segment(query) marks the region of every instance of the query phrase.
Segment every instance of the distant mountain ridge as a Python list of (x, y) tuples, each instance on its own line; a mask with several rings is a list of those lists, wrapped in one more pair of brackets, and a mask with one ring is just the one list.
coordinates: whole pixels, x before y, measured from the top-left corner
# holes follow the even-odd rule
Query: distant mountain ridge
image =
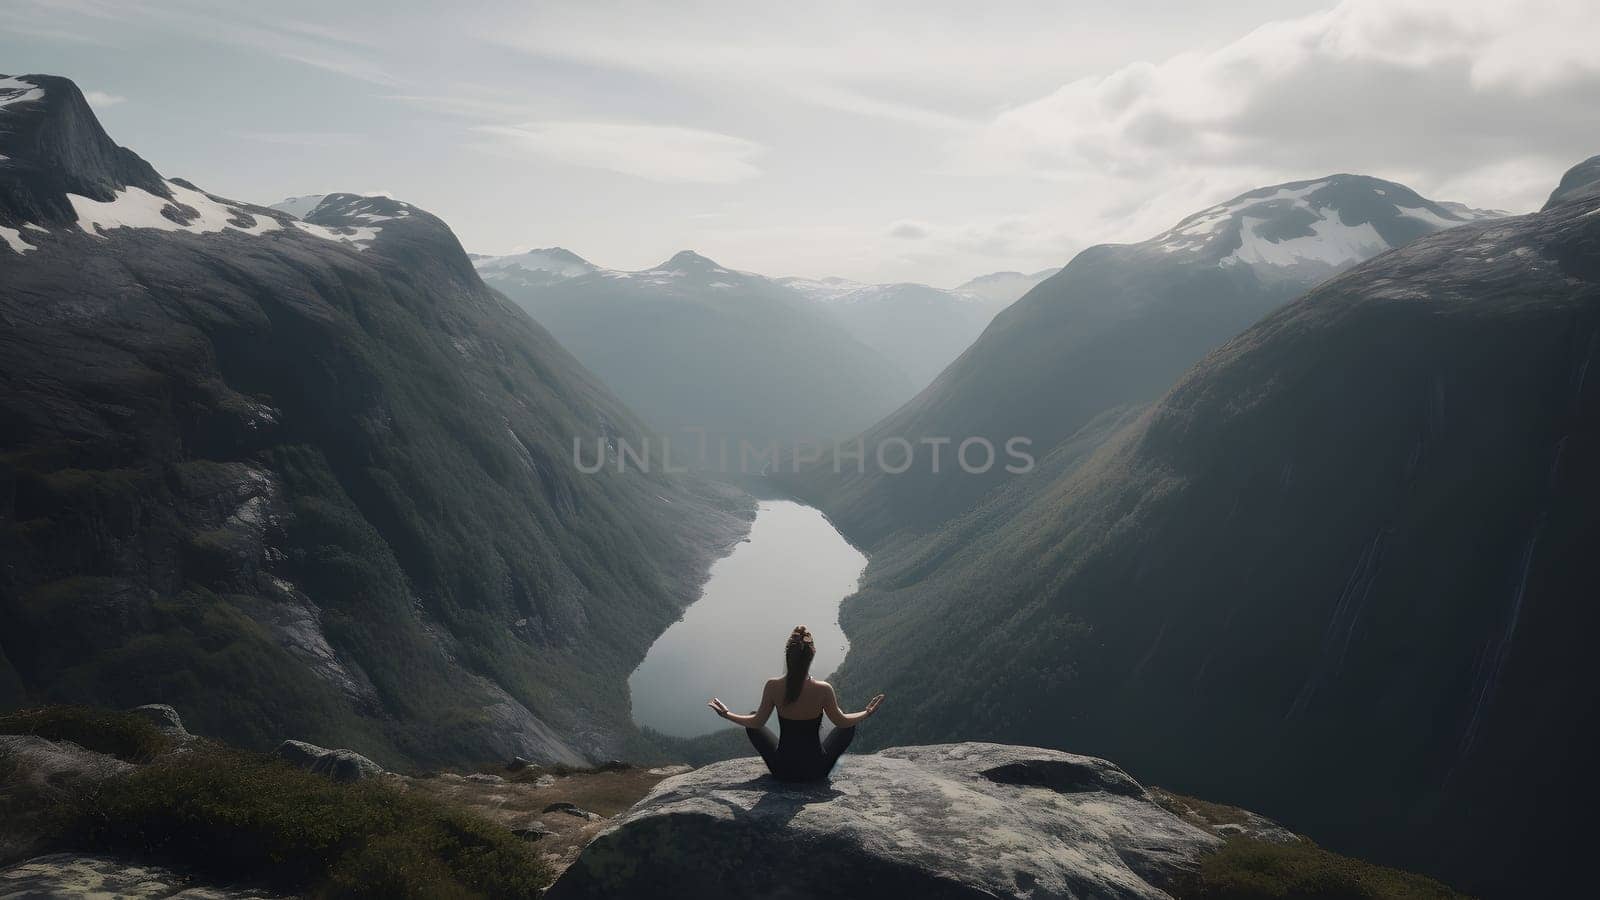
[(728, 268), (688, 249), (650, 268), (633, 272), (602, 268), (558, 247), (505, 257), (480, 258), (473, 262), (486, 283), (500, 290), (542, 324), (656, 428), (677, 437), (680, 448), (692, 440), (682, 432), (703, 430), (708, 437), (737, 457), (739, 440), (764, 449), (772, 442), (826, 441), (860, 429), (915, 392), (909, 376), (894, 360), (858, 339), (835, 317), (790, 288), (760, 275)]
[[(712, 297), (732, 291), (751, 291), (792, 306), (804, 301), (899, 373), (874, 375), (879, 383), (862, 385), (863, 398), (889, 398), (879, 414), (910, 397), (971, 344), (1000, 308), (1020, 294), (1008, 296), (1018, 285), (1003, 277), (984, 292), (951, 291), (914, 283), (867, 284), (842, 278), (769, 277), (727, 268), (688, 250), (652, 268), (637, 271), (607, 270), (559, 247), (503, 256), (478, 256), (473, 262), (486, 282), (506, 292), (538, 318), (553, 317), (551, 326), (565, 342), (589, 349), (579, 352), (580, 359), (594, 353), (593, 365), (604, 373), (612, 364), (621, 369), (618, 378), (632, 378), (633, 360), (605, 363), (609, 350), (581, 332), (590, 325), (580, 313), (549, 308), (548, 304), (564, 292), (590, 289), (569, 283), (573, 279), (602, 278), (646, 292), (658, 289), (682, 300), (699, 290)], [(860, 415), (851, 413), (834, 421), (812, 415), (812, 434), (788, 429), (783, 438), (829, 439), (843, 436), (852, 431), (838, 422), (860, 421)], [(664, 400), (637, 394), (633, 404), (648, 412), (662, 407)], [(686, 419), (676, 410), (666, 410), (662, 422), (682, 423)], [(846, 401), (843, 409), (855, 409), (859, 401)], [(710, 421), (719, 419), (709, 410)]]
[(806, 295), (824, 308), (862, 342), (874, 348), (906, 372), (915, 386), (922, 388), (973, 342), (1003, 305), (976, 294), (940, 289), (917, 283), (866, 284), (835, 278), (816, 280), (784, 278), (780, 282)]
[(1036, 285), (1060, 271), (1060, 266), (1031, 273), (1008, 271), (997, 272), (976, 277), (954, 288), (955, 292), (979, 297), (1002, 308), (1023, 296)]

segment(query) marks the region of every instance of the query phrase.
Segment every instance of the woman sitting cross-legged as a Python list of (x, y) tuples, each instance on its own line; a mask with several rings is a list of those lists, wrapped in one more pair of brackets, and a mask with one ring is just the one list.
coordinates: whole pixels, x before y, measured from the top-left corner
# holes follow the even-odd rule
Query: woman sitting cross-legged
[[(829, 683), (809, 678), (809, 667), (815, 655), (814, 639), (804, 625), (796, 627), (788, 639), (785, 650), (786, 675), (766, 681), (759, 708), (750, 715), (733, 714), (719, 699), (714, 698), (707, 703), (719, 716), (746, 728), (747, 735), (775, 778), (785, 781), (810, 781), (826, 778), (853, 739), (856, 725), (876, 712), (883, 699), (883, 694), (876, 695), (861, 712), (847, 714), (841, 710), (835, 691)], [(774, 709), (778, 712), (780, 737), (776, 738), (764, 725)], [(824, 712), (836, 727), (824, 741), (820, 739), (821, 720)]]

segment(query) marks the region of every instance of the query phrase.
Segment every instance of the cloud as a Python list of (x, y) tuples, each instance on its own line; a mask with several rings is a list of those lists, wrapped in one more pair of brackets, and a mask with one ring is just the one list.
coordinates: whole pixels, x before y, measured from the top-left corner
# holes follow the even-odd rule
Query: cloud
[(764, 149), (755, 142), (722, 133), (683, 127), (619, 122), (545, 121), (513, 126), (484, 125), (474, 130), (495, 137), (503, 150), (530, 153), (559, 163), (613, 171), (657, 182), (734, 183), (757, 177), (761, 171), (750, 161)]
[(91, 106), (100, 109), (125, 102), (127, 98), (99, 91), (85, 91), (84, 96)]
[(243, 131), (235, 133), (238, 137), (253, 141), (272, 144), (307, 147), (329, 147), (350, 146), (362, 143), (365, 139), (362, 135), (346, 132), (290, 132)]
[(1600, 150), (1591, 112), (1600, 98), (1600, 55), (1592, 52), (1597, 32), (1588, 0), (1539, 0), (1513, 5), (1490, 0), (1346, 0), (1327, 12), (1266, 24), (1211, 53), (1187, 53), (1068, 82), (1049, 94), (1000, 113), (961, 153), (961, 164), (989, 172), (1024, 170), (1049, 179), (1111, 178), (1135, 196), (1153, 196), (1182, 181), (1239, 185), (1351, 170), (1390, 177), (1426, 192), (1469, 184), (1484, 192), (1465, 200), (1516, 209), (1534, 208), (1549, 185), (1528, 177), (1496, 182), (1494, 172), (1550, 172)]
[(805, 4), (735, 4), (706, 0), (664, 4), (647, 0), (614, 3), (533, 5), (523, 12), (488, 15), (471, 27), (481, 40), (545, 59), (634, 73), (801, 104), (940, 131), (979, 127), (989, 111), (1022, 84), (1039, 84), (1042, 75), (1062, 71), (1062, 35), (1074, 33), (1076, 19), (1070, 10), (1049, 7), (974, 16), (967, 4), (918, 2), (871, 5), (845, 0), (820, 0)]
[(353, 57), (323, 54), (279, 47), (275, 52), (285, 60), (358, 80), (378, 86), (393, 88), (402, 86), (407, 82), (400, 76), (392, 73), (381, 65)]
[(929, 230), (926, 225), (916, 222), (903, 220), (893, 224), (889, 230), (890, 237), (911, 240), (919, 240), (925, 238), (929, 235)]

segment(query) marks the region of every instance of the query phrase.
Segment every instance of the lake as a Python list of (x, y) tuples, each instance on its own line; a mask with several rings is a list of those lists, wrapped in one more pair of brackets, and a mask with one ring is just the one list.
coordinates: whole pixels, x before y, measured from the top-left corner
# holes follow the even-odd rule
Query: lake
[(721, 698), (734, 712), (748, 712), (758, 704), (764, 679), (782, 674), (784, 644), (795, 625), (804, 624), (813, 632), (817, 651), (811, 672), (816, 678), (826, 678), (843, 660), (849, 644), (837, 621), (840, 601), (855, 591), (867, 559), (840, 535), (819, 510), (791, 501), (761, 501), (748, 538), (715, 564), (700, 598), (652, 646), (629, 680), (634, 721), (666, 734), (689, 738), (729, 726), (704, 705), (713, 696)]

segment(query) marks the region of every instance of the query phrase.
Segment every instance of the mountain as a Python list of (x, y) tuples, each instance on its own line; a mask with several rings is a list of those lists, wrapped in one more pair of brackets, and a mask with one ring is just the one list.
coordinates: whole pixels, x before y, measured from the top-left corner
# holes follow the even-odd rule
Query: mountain
[(1564, 203), (1593, 198), (1600, 190), (1600, 154), (1575, 166), (1566, 173), (1548, 199), (1544, 209), (1549, 210)]
[(1061, 268), (1055, 267), (1028, 274), (1012, 271), (1002, 271), (976, 277), (955, 288), (955, 292), (977, 297), (992, 305), (997, 312), (1019, 299), (1040, 283), (1059, 272)]
[(978, 337), (998, 309), (975, 296), (912, 283), (867, 285), (840, 279), (810, 280), (786, 277), (779, 282), (815, 300), (858, 341), (872, 348), (906, 373), (917, 388), (925, 386)]
[[(1019, 470), (1075, 437), (1080, 451), (1110, 431), (1098, 426), (1156, 398), (1189, 366), (1269, 312), (1339, 270), (1435, 230), (1463, 224), (1469, 219), (1394, 183), (1364, 176), (1335, 175), (1254, 190), (1185, 218), (1171, 229), (1139, 244), (1092, 246), (995, 318), (979, 339), (919, 395), (861, 435), (865, 461), (827, 460), (790, 479), (791, 489), (821, 506), (853, 541), (870, 547), (901, 531), (928, 531), (968, 509)], [(917, 453), (908, 470), (895, 475), (907, 444)], [(964, 441), (971, 441), (966, 468), (956, 465), (955, 455)], [(886, 467), (876, 464), (879, 447), (889, 447)], [(943, 454), (942, 465), (934, 472), (935, 453)]]
[(420, 208), (389, 198), (332, 193), (298, 205), (298, 215), (221, 198), (157, 170), (107, 136), (71, 80), (30, 74), (0, 82), (0, 448), (0, 708), (53, 701), (128, 706), (153, 699), (177, 705), (206, 734), (262, 749), (290, 734), (330, 746), (357, 746), (386, 764), (478, 763), (520, 755), (565, 762), (610, 758), (638, 734), (629, 722), (626, 676), (697, 591), (711, 559), (743, 531), (748, 501), (691, 479), (634, 471), (584, 475), (572, 464), (573, 441), (641, 442), (642, 423), (544, 330), (482, 283), (447, 225)]
[[(840, 323), (796, 291), (765, 277), (729, 269), (688, 250), (650, 269), (633, 272), (600, 269), (562, 250), (475, 260), (480, 275), (535, 318), (652, 425), (671, 434), (699, 428), (737, 455), (741, 439), (761, 448), (771, 442), (824, 441), (863, 429), (915, 393), (909, 377), (882, 353), (854, 338)], [(695, 440), (680, 434), (679, 443)]]
[(533, 250), (507, 256), (480, 256), (473, 260), (482, 277), (504, 290), (513, 286), (520, 288), (534, 288), (546, 286), (567, 279), (599, 271), (597, 267), (570, 251), (558, 247)]
[(1591, 672), (1600, 583), (1600, 389), (1592, 366), (1600, 349), (1600, 193), (1590, 192), (1531, 215), (1458, 227), (1421, 238), (1328, 281), (1268, 316), (1191, 367), (1162, 398), (1083, 461), (1046, 457), (1035, 477), (1014, 480), (945, 528), (878, 554), (840, 616), (852, 649), (836, 680), (844, 691), (889, 693), (867, 744), (984, 738), (1112, 756), (1151, 782), (1256, 808), (1334, 849), (1425, 870), (1477, 894), (1510, 897), (1560, 895), (1587, 875), (1582, 852), (1594, 834), (1590, 750), (1600, 738), (1600, 683)]

